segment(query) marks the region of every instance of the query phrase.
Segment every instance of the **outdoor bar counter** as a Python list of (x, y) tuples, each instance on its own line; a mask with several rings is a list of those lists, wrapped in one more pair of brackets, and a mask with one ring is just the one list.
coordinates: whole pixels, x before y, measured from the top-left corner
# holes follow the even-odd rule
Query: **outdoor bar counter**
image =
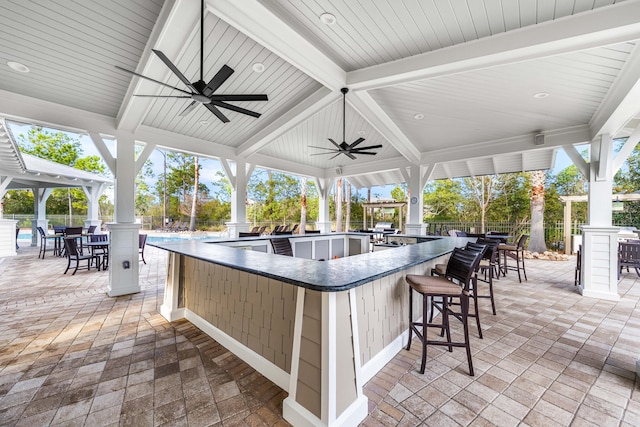
[[(454, 247), (464, 245), (469, 239), (445, 237), (380, 252), (369, 252), (369, 235), (355, 233), (333, 233), (302, 236), (273, 236), (290, 238), (294, 252), (294, 258), (271, 254), (270, 237), (250, 238), (211, 242), (192, 240), (150, 244), (168, 251), (167, 280), (161, 314), (171, 322), (184, 317), (290, 394), (283, 402), (283, 417), (295, 426), (353, 426), (366, 417), (368, 409), (362, 386), (371, 378), (406, 345), (408, 324), (408, 287), (404, 281), (405, 274), (428, 274), (435, 264), (445, 262)], [(321, 254), (327, 261), (316, 260)]]

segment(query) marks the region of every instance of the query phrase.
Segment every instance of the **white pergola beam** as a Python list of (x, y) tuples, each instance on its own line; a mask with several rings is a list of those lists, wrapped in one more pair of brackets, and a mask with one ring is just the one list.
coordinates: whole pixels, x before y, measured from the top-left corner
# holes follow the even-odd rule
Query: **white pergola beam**
[(379, 133), (403, 156), (411, 163), (420, 164), (420, 152), (416, 146), (407, 138), (397, 125), (367, 92), (363, 91), (357, 91), (350, 97), (349, 104), (366, 120), (373, 126), (375, 130)]
[(640, 39), (640, 2), (629, 1), (533, 25), (460, 44), (395, 61), (350, 72), (347, 75), (347, 83), (353, 90), (367, 90), (436, 77), (524, 61)]
[(621, 148), (617, 154), (613, 161), (613, 168), (612, 172), (614, 176), (631, 154), (640, 140), (640, 126), (635, 129)]
[(600, 106), (590, 121), (593, 139), (602, 134), (608, 134), (615, 138), (620, 130), (635, 116), (640, 112), (640, 105), (638, 101), (640, 98), (640, 46), (636, 45)]
[(332, 91), (337, 91), (346, 85), (346, 72), (332, 60), (304, 37), (293, 29), (257, 0), (230, 1), (226, 0), (207, 0), (206, 5), (209, 11), (213, 13), (229, 24), (288, 62)]
[(294, 107), (280, 116), (269, 124), (237, 148), (237, 155), (248, 157), (254, 154), (274, 140), (334, 102), (339, 98), (339, 93), (331, 91), (323, 87)]

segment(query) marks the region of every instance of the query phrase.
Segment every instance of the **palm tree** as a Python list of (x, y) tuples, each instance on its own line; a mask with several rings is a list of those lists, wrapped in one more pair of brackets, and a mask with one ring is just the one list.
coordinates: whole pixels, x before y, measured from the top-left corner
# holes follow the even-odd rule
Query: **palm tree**
[(544, 234), (544, 220), (545, 198), (545, 182), (546, 176), (543, 170), (530, 172), (531, 190), (530, 198), (531, 214), (531, 231), (530, 240), (528, 246), (528, 251), (542, 253), (547, 250)]

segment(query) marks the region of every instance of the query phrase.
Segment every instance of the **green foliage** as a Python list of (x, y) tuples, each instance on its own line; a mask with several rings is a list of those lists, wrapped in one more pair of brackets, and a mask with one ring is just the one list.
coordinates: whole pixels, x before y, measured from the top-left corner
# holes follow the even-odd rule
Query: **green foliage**
[(453, 181), (448, 179), (429, 182), (425, 188), (424, 196), (424, 205), (426, 213), (425, 218), (426, 221), (433, 220), (448, 220), (457, 219), (462, 209), (464, 198), (462, 194), (462, 183), (458, 180)]

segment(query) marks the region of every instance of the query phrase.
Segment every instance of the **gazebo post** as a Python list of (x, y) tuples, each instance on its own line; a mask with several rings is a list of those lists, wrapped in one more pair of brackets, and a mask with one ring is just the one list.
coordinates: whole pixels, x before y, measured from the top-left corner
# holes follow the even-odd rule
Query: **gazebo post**
[(318, 220), (316, 223), (316, 227), (323, 233), (330, 233), (332, 224), (329, 214), (329, 195), (333, 182), (332, 178), (320, 178), (314, 177), (314, 181), (318, 190), (319, 204)]

